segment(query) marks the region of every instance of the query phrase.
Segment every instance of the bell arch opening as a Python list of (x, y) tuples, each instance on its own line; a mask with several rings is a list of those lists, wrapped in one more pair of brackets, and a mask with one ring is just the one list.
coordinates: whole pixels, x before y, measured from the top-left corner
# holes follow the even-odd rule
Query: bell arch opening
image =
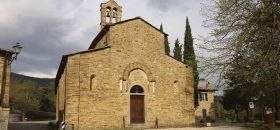
[(106, 23), (107, 25), (110, 21), (111, 9), (112, 8), (108, 7), (106, 9)]
[(117, 14), (117, 8), (113, 8), (112, 13), (113, 17), (112, 15), (112, 22), (115, 23), (118, 21), (116, 20)]

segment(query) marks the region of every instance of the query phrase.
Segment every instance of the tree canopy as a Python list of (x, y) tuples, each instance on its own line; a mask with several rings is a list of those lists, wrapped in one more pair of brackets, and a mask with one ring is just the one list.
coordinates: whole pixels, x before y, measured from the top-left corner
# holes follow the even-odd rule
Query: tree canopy
[[(168, 55), (170, 55), (170, 50), (168, 38), (169, 37), (165, 36), (164, 45), (165, 43), (165, 53)], [(161, 23), (160, 27), (160, 31), (163, 32), (163, 27)]]
[(212, 29), (211, 36), (205, 40), (205, 44), (201, 46), (207, 53), (212, 55), (204, 58), (204, 66), (201, 68), (206, 68), (209, 73), (218, 73), (220, 78), (225, 80), (228, 89), (235, 89), (242, 92), (247, 98), (256, 99), (264, 105), (273, 104), (277, 113), (279, 108), (277, 106), (279, 103), (280, 79), (280, 0), (234, 0), (236, 1), (228, 0), (212, 0), (212, 3), (205, 6), (204, 8), (205, 22), (205, 26)]
[(174, 48), (173, 52), (174, 54), (174, 58), (178, 60), (178, 61), (182, 61), (182, 45), (180, 44), (178, 39), (177, 38), (174, 44)]
[(25, 113), (25, 114), (29, 111), (38, 111), (51, 112), (55, 112), (55, 97), (54, 93), (53, 80), (48, 78), (45, 82), (44, 79), (34, 78), (16, 74), (12, 74), (12, 79), (11, 77), (12, 82), (10, 92), (10, 105), (11, 111)]

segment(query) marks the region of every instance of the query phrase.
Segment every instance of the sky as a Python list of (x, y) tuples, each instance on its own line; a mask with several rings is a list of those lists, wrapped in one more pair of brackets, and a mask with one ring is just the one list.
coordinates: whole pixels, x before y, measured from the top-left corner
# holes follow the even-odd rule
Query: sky
[[(18, 58), (18, 60), (13, 62), (12, 67), (12, 71), (18, 73), (34, 77), (47, 78), (54, 78), (56, 75), (62, 55), (73, 53), (86, 50), (89, 46), (91, 42), (100, 30), (100, 4), (108, 1), (106, 0), (0, 0), (0, 48), (10, 49), (17, 42), (22, 43), (23, 49)], [(210, 31), (202, 26), (203, 24), (203, 17), (201, 14), (201, 4), (204, 0), (114, 0), (123, 7), (122, 20), (133, 18), (139, 16), (158, 28), (162, 22), (164, 31), (169, 35), (169, 40), (172, 51), (176, 37), (183, 43), (186, 17), (188, 16), (194, 39), (194, 44), (202, 44), (198, 39), (201, 36), (207, 36)], [(196, 50), (197, 54), (201, 52)]]

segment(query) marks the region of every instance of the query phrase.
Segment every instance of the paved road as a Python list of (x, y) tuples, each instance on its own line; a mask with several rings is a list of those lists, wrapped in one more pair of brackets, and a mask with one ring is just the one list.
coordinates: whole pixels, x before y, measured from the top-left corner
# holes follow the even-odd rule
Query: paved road
[[(9, 126), (8, 130), (48, 130), (47, 127), (48, 121), (36, 121), (38, 122), (33, 121), (29, 121), (27, 122), (13, 122), (9, 123)], [(243, 127), (233, 126), (219, 126), (217, 127), (208, 127), (192, 128), (176, 128), (160, 129), (155, 129), (158, 130), (247, 130), (247, 129)], [(152, 130), (151, 128), (150, 130)]]
[(247, 129), (243, 127), (229, 126), (220, 126), (218, 127), (207, 127), (193, 128), (175, 128), (161, 129), (155, 129), (158, 130), (247, 130)]
[(38, 122), (32, 121), (33, 122), (29, 121), (31, 122), (27, 121), (29, 122), (10, 122), (8, 128), (8, 130), (48, 130), (47, 127), (48, 121), (36, 121)]

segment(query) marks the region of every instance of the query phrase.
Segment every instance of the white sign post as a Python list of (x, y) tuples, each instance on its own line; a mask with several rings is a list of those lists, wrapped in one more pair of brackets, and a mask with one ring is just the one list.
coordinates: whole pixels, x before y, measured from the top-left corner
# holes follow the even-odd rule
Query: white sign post
[(254, 103), (253, 102), (249, 102), (249, 107), (250, 109), (254, 109)]
[(253, 112), (254, 106), (254, 102), (249, 102), (249, 108), (251, 109), (252, 113), (252, 119), (254, 122), (254, 110)]

